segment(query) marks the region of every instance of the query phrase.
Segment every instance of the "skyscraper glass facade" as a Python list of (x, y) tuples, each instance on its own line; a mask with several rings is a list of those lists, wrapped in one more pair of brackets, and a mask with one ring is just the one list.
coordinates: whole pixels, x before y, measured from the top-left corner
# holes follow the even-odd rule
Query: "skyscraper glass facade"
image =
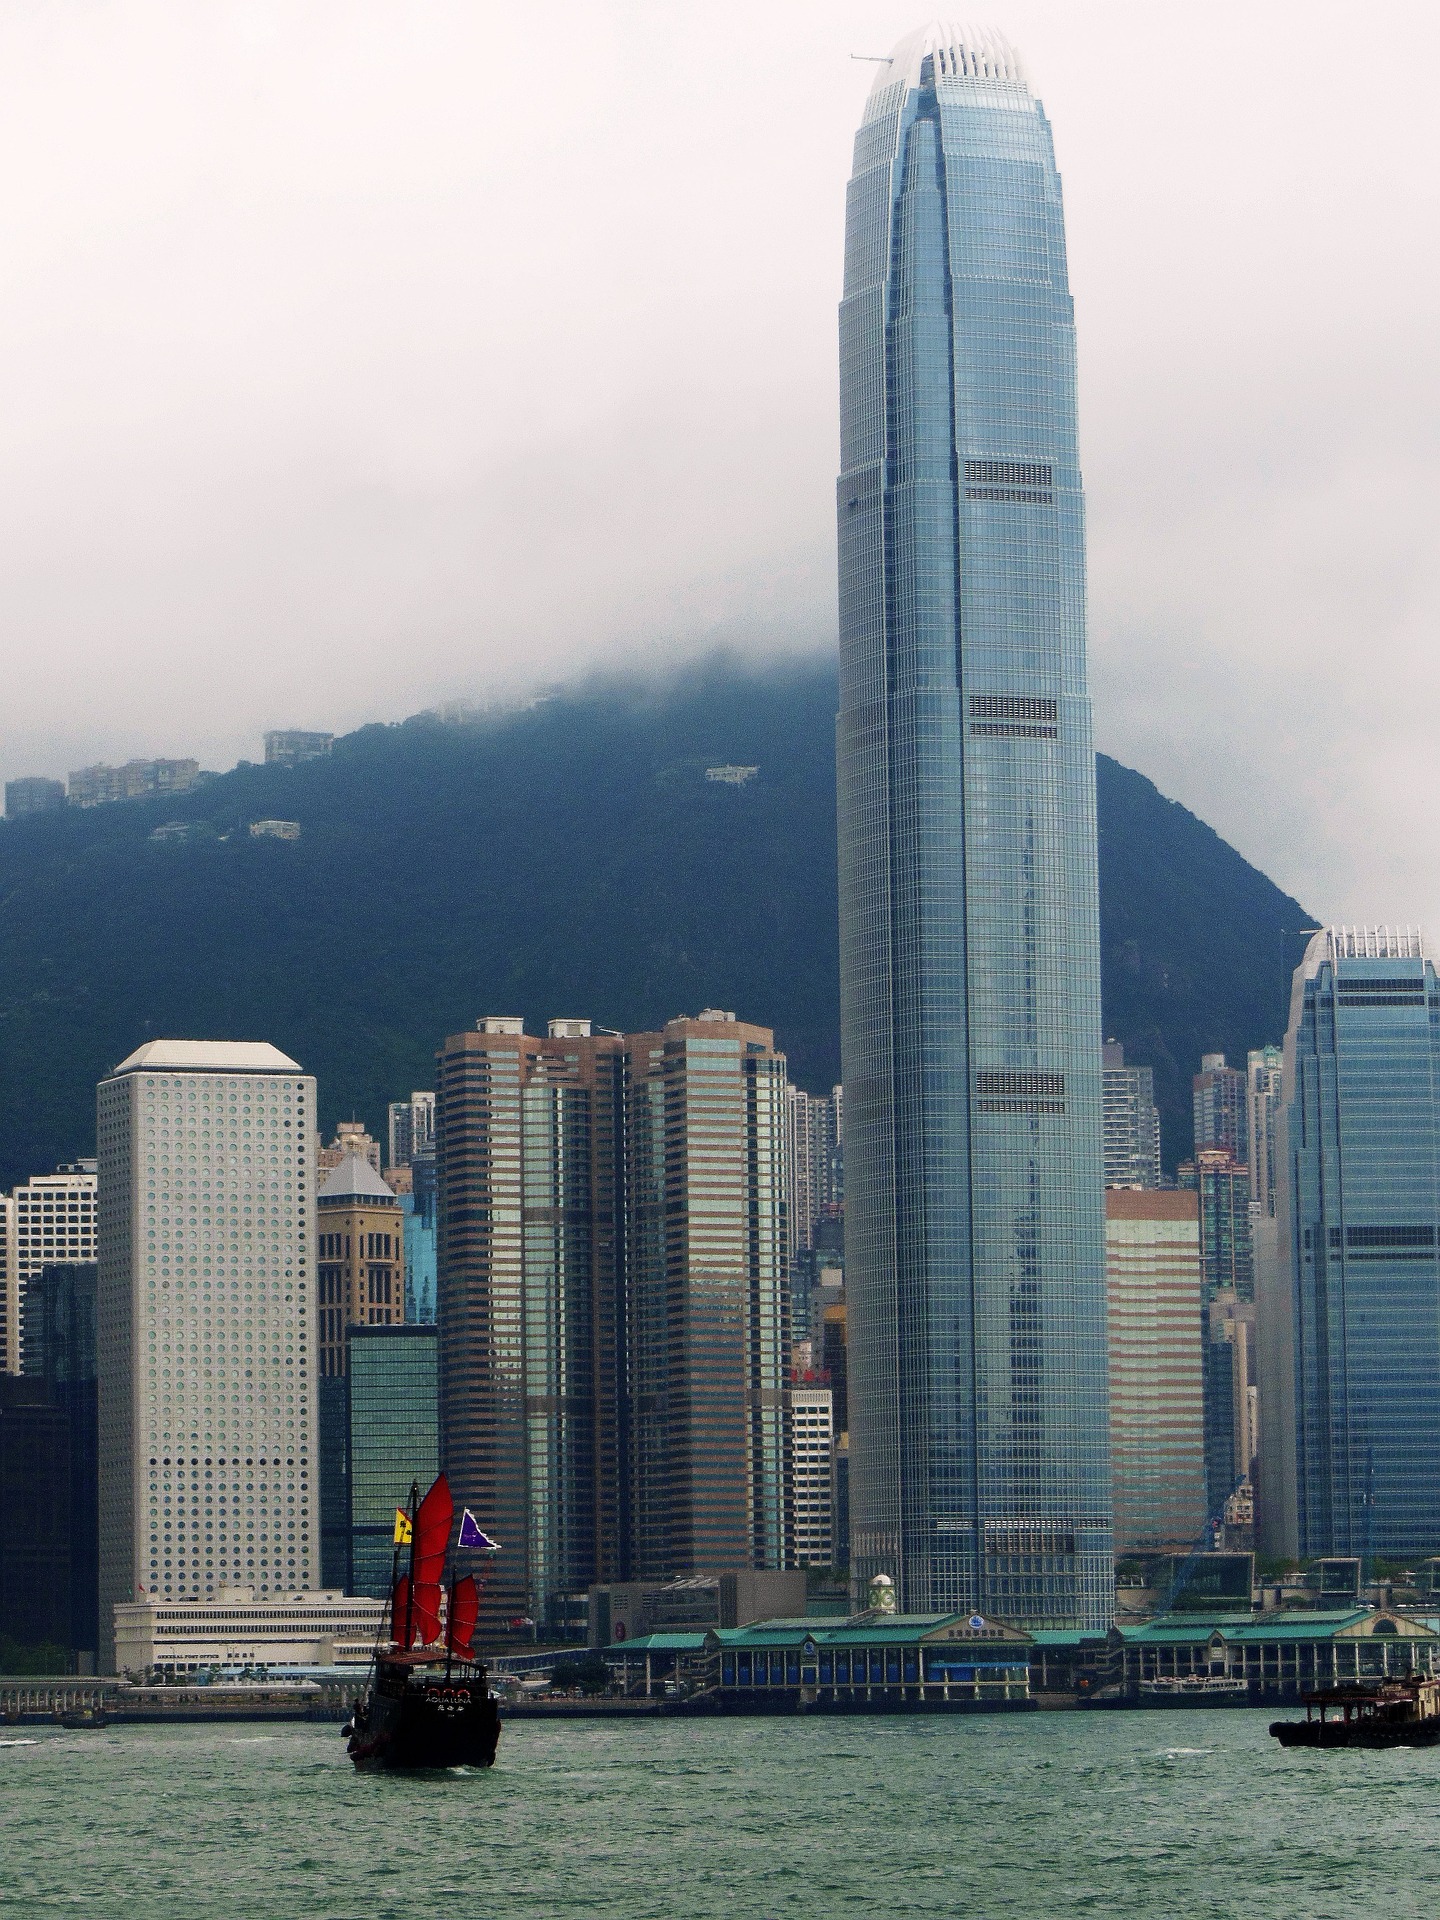
[(438, 1469), (437, 1338), (434, 1326), (353, 1326), (348, 1329), (348, 1468), (351, 1593), (382, 1598), (390, 1592), (395, 1508), (406, 1505), (414, 1482), (424, 1494)]
[(1377, 1555), (1407, 1559), (1440, 1551), (1440, 1054), (1440, 980), (1417, 935), (1385, 929), (1338, 929), (1314, 936), (1294, 982), (1284, 1061), (1282, 1257), (1288, 1256), (1293, 1306), (1296, 1480), (1299, 1550), (1303, 1555)]
[(1083, 502), (1076, 444), (1074, 333), (1059, 182), (1047, 119), (1003, 41), (930, 27), (904, 41), (878, 74), (854, 148), (841, 322), (842, 468), (839, 484), (841, 699), (838, 736), (843, 1049), (846, 1095), (852, 1567), (897, 1577), (906, 1608), (978, 1608), (1037, 1625), (1106, 1627), (1112, 1615), (1094, 766), (1086, 676)]

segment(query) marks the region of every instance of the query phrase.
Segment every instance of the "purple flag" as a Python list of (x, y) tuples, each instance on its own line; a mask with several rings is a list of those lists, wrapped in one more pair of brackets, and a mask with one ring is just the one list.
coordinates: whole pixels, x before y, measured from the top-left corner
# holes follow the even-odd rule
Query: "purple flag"
[(461, 1548), (467, 1548), (490, 1552), (500, 1552), (500, 1545), (485, 1533), (478, 1525), (471, 1510), (466, 1508), (463, 1512), (457, 1545)]

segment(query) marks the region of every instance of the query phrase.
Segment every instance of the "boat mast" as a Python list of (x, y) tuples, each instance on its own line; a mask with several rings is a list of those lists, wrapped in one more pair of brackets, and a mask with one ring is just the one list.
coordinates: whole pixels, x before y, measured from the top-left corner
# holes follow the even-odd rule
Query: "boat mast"
[(409, 1572), (407, 1582), (405, 1632), (404, 1646), (407, 1653), (412, 1644), (415, 1571), (415, 1539), (419, 1500), (418, 1481), (412, 1481), (409, 1508), (411, 1520)]

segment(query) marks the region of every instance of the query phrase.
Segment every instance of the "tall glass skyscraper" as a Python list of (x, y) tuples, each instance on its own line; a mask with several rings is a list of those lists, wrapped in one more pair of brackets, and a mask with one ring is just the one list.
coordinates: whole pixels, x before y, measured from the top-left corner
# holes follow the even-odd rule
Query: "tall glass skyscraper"
[(878, 74), (855, 145), (841, 314), (842, 468), (839, 484), (841, 703), (838, 737), (852, 1475), (852, 1563), (861, 1579), (891, 1573), (907, 1609), (973, 1608), (1036, 1625), (1107, 1627), (1112, 1615), (1111, 1502), (1106, 1373), (1097, 879), (1093, 745), (1086, 680), (1083, 500), (1077, 459), (1074, 338), (1060, 191), (1047, 119), (1004, 41), (932, 25), (904, 40)]
[(1273, 1385), (1283, 1403), (1293, 1388), (1297, 1550), (1304, 1555), (1379, 1555), (1407, 1560), (1440, 1552), (1440, 978), (1418, 935), (1406, 930), (1351, 928), (1316, 934), (1294, 979), (1283, 1067), (1284, 1103), (1276, 1159), (1282, 1276), (1289, 1279), (1290, 1351), (1294, 1379)]

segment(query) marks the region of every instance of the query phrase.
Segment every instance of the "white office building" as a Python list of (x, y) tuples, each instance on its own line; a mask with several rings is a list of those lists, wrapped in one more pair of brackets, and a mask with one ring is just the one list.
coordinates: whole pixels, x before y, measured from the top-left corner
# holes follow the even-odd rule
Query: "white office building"
[(96, 1258), (96, 1173), (94, 1161), (81, 1161), (50, 1174), (36, 1176), (16, 1187), (10, 1196), (0, 1198), (0, 1277), (0, 1316), (4, 1371), (19, 1372), (23, 1364), (22, 1333), (24, 1300), (29, 1284), (47, 1264), (89, 1262)]
[(168, 1677), (183, 1678), (201, 1668), (273, 1666), (368, 1666), (386, 1619), (387, 1602), (328, 1591), (295, 1593), (260, 1602), (250, 1587), (222, 1587), (211, 1601), (167, 1603), (147, 1600), (115, 1606), (115, 1664), (117, 1672), (142, 1678), (158, 1668)]
[(796, 1387), (791, 1388), (792, 1444), (793, 1565), (800, 1568), (833, 1566), (835, 1557), (834, 1500), (834, 1435), (832, 1390), (828, 1387)]
[(249, 1586), (260, 1601), (318, 1586), (314, 1267), (314, 1080), (269, 1044), (164, 1040), (147, 1043), (99, 1085), (98, 1357), (100, 1449), (100, 1603), (102, 1654), (113, 1665), (113, 1610), (117, 1604), (212, 1600), (222, 1587)]

